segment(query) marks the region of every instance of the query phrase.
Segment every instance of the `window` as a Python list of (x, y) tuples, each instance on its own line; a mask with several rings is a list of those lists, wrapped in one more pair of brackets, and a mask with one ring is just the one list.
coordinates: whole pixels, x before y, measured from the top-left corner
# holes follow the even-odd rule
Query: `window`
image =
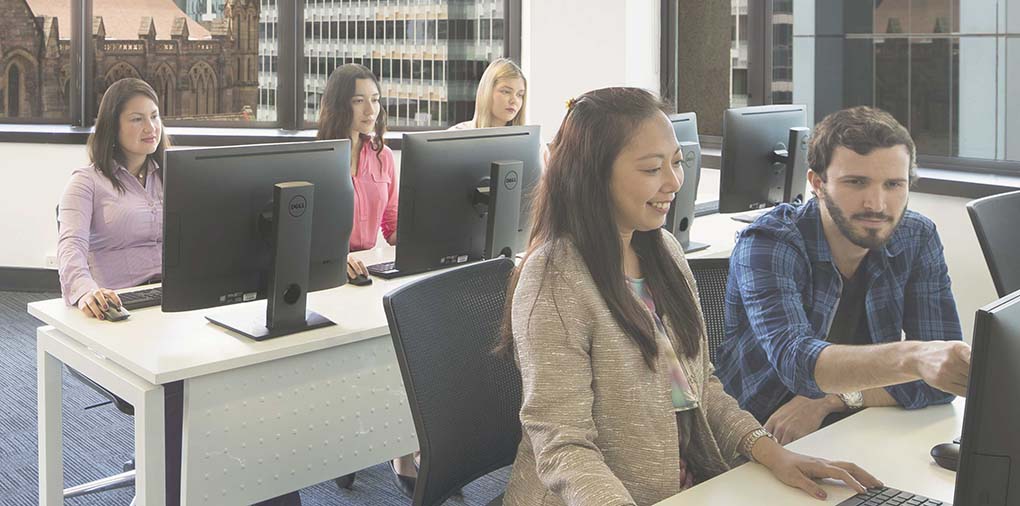
[(70, 119), (70, 27), (70, 5), (66, 2), (43, 2), (31, 1), (5, 3), (5, 9), (0, 20), (0, 122), (31, 122), (35, 123), (66, 122)]
[(749, 62), (748, 49), (748, 0), (732, 0), (731, 5), (731, 17), (732, 21), (730, 54), (731, 58), (730, 103), (730, 107), (742, 107), (748, 105), (748, 66)]
[[(838, 9), (844, 26), (822, 27), (814, 22), (838, 13), (824, 11), (837, 8), (824, 2), (813, 3), (813, 15), (796, 18), (793, 42), (793, 101), (809, 103), (815, 122), (836, 108), (855, 105), (872, 105), (887, 110), (909, 129), (915, 140), (920, 157), (969, 158), (1003, 161), (1020, 161), (1020, 118), (1006, 99), (1016, 95), (1016, 80), (1009, 79), (1020, 70), (1020, 61), (1009, 51), (1020, 31), (1020, 25), (1004, 18), (1001, 13), (1020, 9), (1020, 0), (979, 0), (965, 3), (958, 0), (885, 0), (881, 2), (846, 3)], [(787, 75), (773, 68), (773, 77)]]
[(259, 118), (258, 34), (267, 31), (272, 32), (275, 23), (263, 0), (212, 0), (202, 1), (138, 0), (131, 2), (94, 1), (92, 5), (93, 23), (92, 37), (95, 45), (95, 71), (101, 78), (92, 92), (96, 112), (104, 91), (117, 80), (127, 77), (143, 79), (153, 87), (159, 97), (162, 117), (170, 125), (217, 125), (232, 126), (251, 123), (258, 119), (273, 121), (272, 117)]
[(364, 0), (355, 2), (335, 0), (306, 0), (304, 15), (305, 90), (311, 98), (305, 102), (305, 125), (312, 126), (318, 119), (319, 102), (329, 76), (334, 69), (346, 63), (360, 63), (371, 69), (380, 78), (382, 99), (390, 128), (413, 127), (442, 128), (473, 117), (475, 88), (488, 62), (505, 54), (504, 0), (481, 0), (459, 1), (442, 0), (420, 1)]
[[(14, 2), (0, 19), (0, 123), (45, 122), (89, 127), (93, 122), (103, 93), (115, 80), (133, 76), (149, 81), (159, 98), (162, 113), (169, 126), (276, 126), (291, 131), (313, 126), (318, 114), (318, 102), (330, 72), (344, 63), (360, 62), (381, 77), (391, 128), (442, 127), (472, 116), (475, 85), (488, 62), (501, 55), (519, 56), (520, 40), (506, 37), (513, 25), (519, 33), (520, 0), (314, 0), (278, 2), (274, 0), (83, 0), (79, 1), (25, 0)], [(79, 29), (72, 24), (84, 14), (92, 21)]]

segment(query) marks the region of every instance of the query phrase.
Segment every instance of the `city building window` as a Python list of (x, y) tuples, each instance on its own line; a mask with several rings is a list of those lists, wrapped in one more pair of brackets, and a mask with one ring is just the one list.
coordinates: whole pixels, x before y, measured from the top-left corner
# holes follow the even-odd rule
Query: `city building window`
[[(361, 63), (379, 76), (390, 128), (441, 128), (472, 117), (475, 88), (487, 64), (498, 56), (518, 55), (520, 40), (509, 40), (508, 12), (519, 25), (520, 0), (308, 0), (281, 2), (274, 0), (92, 0), (80, 1), (16, 0), (0, 19), (0, 123), (67, 123), (87, 127), (93, 124), (103, 93), (116, 80), (132, 76), (148, 81), (156, 92), (164, 119), (169, 126), (275, 126), (290, 130), (314, 127), (328, 74), (344, 63)], [(78, 29), (71, 21), (87, 14), (92, 22)], [(295, 43), (285, 43), (293, 33), (306, 36)]]
[[(504, 55), (505, 40), (504, 0), (443, 0), (421, 1), (393, 0), (364, 0), (356, 2), (336, 0), (306, 0), (304, 14), (305, 90), (310, 98), (305, 103), (306, 126), (317, 123), (319, 103), (330, 73), (338, 66), (348, 63), (360, 63), (372, 70), (380, 80), (382, 100), (390, 129), (411, 127), (442, 128), (471, 118), (476, 87), (489, 61)], [(469, 107), (457, 107), (451, 112), (452, 105), (470, 103)]]
[(20, 116), (20, 98), (22, 94), (21, 87), (21, 74), (20, 67), (16, 64), (10, 64), (8, 72), (8, 79), (7, 84), (8, 92), (8, 109), (10, 116), (15, 117)]

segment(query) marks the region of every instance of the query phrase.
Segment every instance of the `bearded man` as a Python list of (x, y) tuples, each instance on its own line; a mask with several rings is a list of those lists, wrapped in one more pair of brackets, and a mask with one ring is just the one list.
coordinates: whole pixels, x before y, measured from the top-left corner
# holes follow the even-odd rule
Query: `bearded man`
[(910, 187), (916, 176), (916, 148), (907, 130), (886, 112), (870, 107), (856, 107), (832, 113), (815, 127), (808, 150), (808, 182), (815, 197), (801, 207), (780, 204), (742, 231), (732, 254), (726, 296), (726, 339), (718, 349), (717, 374), (728, 392), (784, 444), (808, 434), (835, 417), (869, 406), (900, 406), (910, 409), (951, 402), (954, 395), (965, 395), (969, 375), (970, 347), (964, 343), (941, 242), (933, 221), (907, 208)]

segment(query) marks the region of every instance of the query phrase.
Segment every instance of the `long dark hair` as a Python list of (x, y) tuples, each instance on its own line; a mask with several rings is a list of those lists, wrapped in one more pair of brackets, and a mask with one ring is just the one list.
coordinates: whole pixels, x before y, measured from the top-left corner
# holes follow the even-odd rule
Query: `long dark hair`
[[(119, 193), (125, 193), (125, 187), (115, 175), (118, 164), (125, 164), (124, 156), (116, 141), (119, 135), (120, 115), (126, 102), (138, 95), (146, 96), (159, 107), (159, 100), (153, 88), (146, 82), (136, 78), (125, 78), (117, 81), (108, 88), (102, 97), (94, 129), (87, 140), (87, 150), (92, 164), (104, 175), (108, 178)], [(165, 126), (161, 124), (159, 141), (154, 153), (147, 155), (147, 162), (154, 163), (156, 167), (161, 167), (164, 153), (171, 145)], [(157, 177), (162, 178), (162, 170), (156, 170)]]
[[(319, 117), (317, 139), (321, 140), (336, 139), (350, 139), (351, 126), (353, 118), (353, 108), (351, 100), (356, 90), (356, 84), (358, 79), (370, 79), (381, 93), (381, 86), (375, 75), (365, 66), (358, 64), (345, 64), (334, 70), (327, 81), (326, 89), (322, 97)], [(379, 158), (384, 145), (384, 135), (386, 131), (386, 107), (380, 107), (380, 111), (377, 117), (374, 128), (375, 134), (371, 141), (371, 146)]]
[[(497, 349), (509, 350), (513, 342), (510, 306), (522, 267), (538, 247), (564, 239), (571, 241), (583, 259), (600, 293), (615, 320), (640, 349), (646, 363), (652, 370), (659, 350), (654, 336), (655, 323), (627, 285), (623, 265), (620, 236), (615, 223), (610, 192), (610, 180), (615, 160), (643, 121), (668, 111), (667, 104), (650, 92), (636, 88), (605, 88), (586, 93), (568, 104), (569, 109), (553, 141), (548, 166), (535, 191), (532, 204), (532, 231), (525, 259), (512, 275), (508, 292), (501, 342)], [(665, 243), (660, 229), (649, 231), (634, 231), (632, 242), (660, 318), (671, 323), (678, 336), (680, 352), (691, 358), (699, 352), (703, 325), (692, 290)], [(551, 268), (553, 249), (549, 249), (545, 269)]]

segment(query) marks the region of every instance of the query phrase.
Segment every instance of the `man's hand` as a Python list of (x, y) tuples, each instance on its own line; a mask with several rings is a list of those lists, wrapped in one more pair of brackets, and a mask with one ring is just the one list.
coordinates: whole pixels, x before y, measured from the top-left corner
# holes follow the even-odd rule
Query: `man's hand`
[(971, 350), (970, 346), (961, 341), (932, 341), (919, 343), (916, 351), (913, 355), (913, 362), (917, 375), (926, 383), (937, 389), (962, 397), (966, 396), (969, 377)]
[(845, 410), (846, 406), (838, 396), (831, 394), (819, 399), (812, 399), (801, 396), (796, 396), (773, 413), (763, 427), (774, 435), (781, 445), (785, 445), (817, 430), (823, 421), (830, 413)]

